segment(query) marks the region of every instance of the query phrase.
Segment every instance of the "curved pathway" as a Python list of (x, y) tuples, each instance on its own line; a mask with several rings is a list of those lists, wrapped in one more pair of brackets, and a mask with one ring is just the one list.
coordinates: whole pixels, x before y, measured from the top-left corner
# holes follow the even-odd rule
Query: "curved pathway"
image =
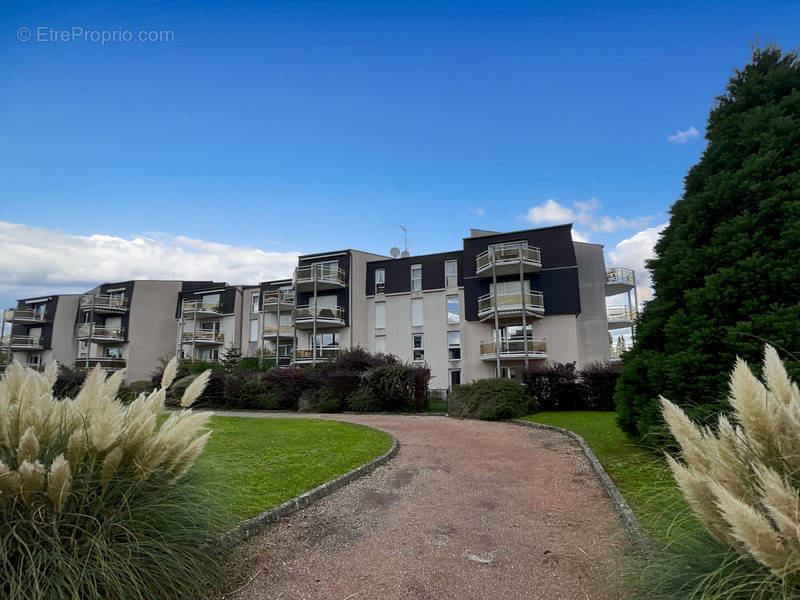
[[(251, 599), (529, 599), (580, 599), (621, 598), (620, 571), (629, 543), (610, 502), (578, 446), (561, 434), (508, 424), (444, 418), (383, 415), (307, 415), (369, 425), (394, 434), (400, 442), (399, 454), (388, 464), (268, 528), (250, 542), (254, 564), (246, 585), (228, 598)], [(292, 416), (296, 415), (237, 413), (242, 416)]]

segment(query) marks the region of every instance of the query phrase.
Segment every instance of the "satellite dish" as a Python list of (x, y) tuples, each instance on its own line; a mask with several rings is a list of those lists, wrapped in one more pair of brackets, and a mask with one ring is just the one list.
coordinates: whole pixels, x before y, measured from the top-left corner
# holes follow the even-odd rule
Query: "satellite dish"
[(407, 250), (403, 250), (400, 256), (403, 258), (408, 258), (410, 255), (409, 251)]
[(393, 247), (392, 249), (391, 247), (390, 253), (391, 257), (396, 259), (400, 254), (400, 252), (399, 248), (395, 247)]

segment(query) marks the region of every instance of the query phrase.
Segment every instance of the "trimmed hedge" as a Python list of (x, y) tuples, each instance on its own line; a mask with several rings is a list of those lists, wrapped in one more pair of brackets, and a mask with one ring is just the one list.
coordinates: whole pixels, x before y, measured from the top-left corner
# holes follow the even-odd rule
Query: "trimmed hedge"
[(607, 362), (594, 362), (588, 364), (581, 370), (576, 369), (575, 363), (553, 363), (545, 365), (534, 365), (523, 371), (522, 378), (528, 394), (537, 401), (539, 410), (546, 411), (573, 410), (591, 410), (610, 411), (614, 410), (614, 393), (619, 374), (619, 367)]
[(537, 405), (535, 399), (526, 393), (524, 386), (517, 381), (511, 379), (497, 378), (477, 380), (473, 383), (455, 386), (448, 400), (448, 412), (450, 416), (474, 418), (485, 420), (501, 420), (515, 418), (537, 411)]

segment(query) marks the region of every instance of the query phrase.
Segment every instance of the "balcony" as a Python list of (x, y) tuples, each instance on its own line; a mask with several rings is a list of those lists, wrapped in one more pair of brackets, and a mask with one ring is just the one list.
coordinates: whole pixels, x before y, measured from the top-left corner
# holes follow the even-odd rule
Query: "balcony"
[(24, 351), (42, 350), (44, 347), (44, 341), (42, 337), (32, 336), (6, 335), (0, 341), (0, 345), (11, 350)]
[(263, 312), (289, 312), (295, 307), (295, 295), (294, 291), (273, 291), (271, 292), (265, 292), (263, 296)]
[(205, 345), (220, 345), (224, 344), (224, 333), (220, 332), (199, 330), (195, 332), (183, 332), (182, 337), (182, 343), (186, 344)]
[[(99, 365), (103, 369), (107, 371), (117, 371), (126, 368), (127, 361), (123, 358), (113, 357), (88, 357), (88, 369), (90, 370)], [(87, 361), (86, 357), (77, 357), (75, 364), (75, 369), (87, 369)]]
[(48, 320), (47, 314), (41, 311), (29, 309), (8, 309), (4, 311), (4, 320), (8, 322), (27, 323), (42, 323)]
[(613, 267), (606, 268), (606, 296), (611, 296), (627, 292), (631, 290), (635, 287), (635, 276), (633, 270), (625, 268)]
[(345, 272), (340, 268), (321, 265), (313, 265), (295, 268), (293, 283), (296, 292), (310, 292), (314, 290), (316, 285), (317, 291), (343, 288), (346, 284), (346, 279)]
[(45, 371), (45, 365), (41, 363), (28, 363), (30, 362), (23, 364), (26, 368), (41, 372)]
[(330, 346), (332, 347), (317, 347), (316, 349), (308, 348), (295, 350), (295, 363), (301, 364), (314, 362), (314, 356), (316, 353), (316, 361), (335, 360), (343, 350), (343, 348)]
[[(499, 318), (521, 317), (523, 313), (523, 294), (519, 292), (506, 292), (497, 294), (497, 302), (495, 306), (494, 294), (490, 293), (478, 298), (478, 316), (481, 321), (485, 321), (494, 317), (496, 311)], [(525, 315), (541, 319), (544, 314), (544, 306), (543, 293), (536, 291), (524, 293)]]
[(277, 336), (281, 338), (294, 338), (294, 328), (290, 325), (283, 325), (279, 326), (272, 324), (264, 325), (263, 332), (263, 338), (274, 338)]
[(126, 341), (124, 328), (111, 328), (99, 326), (93, 326), (90, 324), (82, 324), (77, 326), (76, 331), (76, 336), (79, 341), (91, 341), (99, 344), (106, 343), (123, 343)]
[(327, 329), (345, 327), (345, 313), (344, 308), (340, 307), (329, 308), (325, 307), (319, 307), (315, 310), (313, 305), (307, 305), (305, 306), (298, 306), (294, 311), (294, 321), (297, 329), (313, 329), (316, 322), (316, 329)]
[(492, 268), (493, 264), (497, 275), (514, 275), (520, 273), (520, 265), (523, 273), (528, 274), (541, 271), (541, 252), (539, 248), (522, 246), (518, 243), (495, 245), (476, 257), (476, 275), (485, 277), (492, 275)]
[(99, 294), (95, 295), (85, 295), (80, 298), (80, 309), (83, 311), (91, 311), (97, 314), (120, 314), (126, 312), (128, 308), (128, 301), (125, 297), (117, 295), (106, 295)]
[(624, 305), (618, 306), (606, 306), (606, 312), (609, 330), (632, 327), (637, 316), (635, 309)]
[(209, 302), (205, 302), (198, 300), (184, 300), (182, 303), (182, 313), (185, 318), (197, 320), (214, 318), (219, 317), (222, 313), (222, 305), (219, 303)]
[[(526, 341), (524, 339), (516, 338), (505, 339), (501, 338), (497, 347), (495, 339), (480, 342), (480, 354), (482, 360), (488, 361), (497, 359), (499, 348), (499, 356), (501, 361), (506, 360), (525, 360)], [(527, 339), (527, 355), (528, 359), (534, 359), (538, 360), (547, 358), (547, 348), (545, 339)]]

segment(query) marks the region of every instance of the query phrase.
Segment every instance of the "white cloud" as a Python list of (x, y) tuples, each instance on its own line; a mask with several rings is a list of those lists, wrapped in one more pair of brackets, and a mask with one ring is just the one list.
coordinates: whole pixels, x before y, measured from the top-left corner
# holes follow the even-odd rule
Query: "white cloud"
[[(544, 225), (571, 222), (576, 223), (596, 233), (612, 233), (619, 230), (642, 228), (652, 221), (654, 217), (637, 217), (628, 219), (597, 214), (601, 207), (600, 201), (593, 197), (585, 201), (578, 201), (573, 203), (572, 208), (559, 204), (555, 199), (550, 199), (539, 205), (530, 208), (524, 219), (536, 225)], [(589, 233), (577, 234), (583, 238), (576, 241), (588, 241)]]
[(485, 215), (485, 209), (481, 208), (470, 208), (469, 211), (472, 214), (480, 217)]
[(617, 244), (614, 249), (609, 251), (607, 265), (634, 269), (636, 274), (638, 299), (640, 304), (651, 299), (653, 295), (651, 276), (649, 271), (645, 267), (645, 261), (654, 256), (654, 247), (667, 223), (663, 223), (643, 230)]
[(0, 296), (8, 300), (47, 293), (82, 293), (100, 283), (136, 279), (222, 280), (232, 284), (249, 284), (290, 276), (297, 261), (298, 252), (269, 252), (246, 246), (235, 246), (185, 237), (161, 234), (128, 238), (99, 234), (84, 236), (65, 234), (59, 231), (0, 221)]
[(678, 144), (683, 144), (691, 139), (695, 139), (699, 137), (699, 132), (694, 126), (690, 126), (688, 130), (679, 130), (674, 134), (668, 136), (667, 141)]
[(571, 234), (572, 232), (572, 237), (573, 241), (580, 242), (584, 242), (588, 243), (590, 238), (586, 235), (573, 228)]

